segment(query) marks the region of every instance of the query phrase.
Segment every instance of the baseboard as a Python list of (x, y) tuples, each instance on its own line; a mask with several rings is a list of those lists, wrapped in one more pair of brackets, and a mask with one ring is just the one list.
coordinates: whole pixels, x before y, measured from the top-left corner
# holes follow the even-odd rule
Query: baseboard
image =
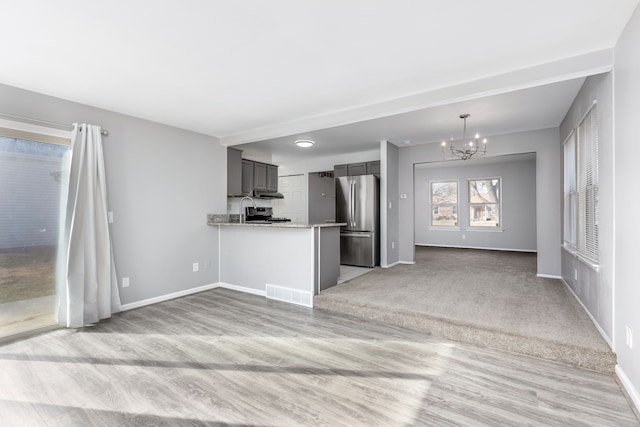
[(247, 293), (260, 296), (266, 296), (266, 290), (261, 290), (230, 284), (229, 283), (219, 282), (218, 284), (217, 282), (217, 287), (223, 288), (236, 291), (241, 292)]
[(217, 288), (219, 285), (218, 283), (210, 284), (186, 290), (164, 295), (121, 305), (120, 312), (129, 310), (173, 299)]
[(396, 265), (401, 264), (401, 262), (399, 261), (397, 261), (391, 264), (381, 265), (381, 268), (390, 268), (395, 266)]
[(620, 382), (623, 386), (628, 395), (635, 407), (636, 411), (640, 411), (640, 394), (618, 363), (615, 368), (615, 372)]
[(396, 263), (400, 264), (409, 265), (414, 265), (417, 263), (414, 261), (399, 261)]
[(565, 278), (560, 277), (560, 279), (564, 284), (592, 321), (596, 328), (610, 348), (613, 350), (613, 346), (610, 339), (603, 330), (587, 308), (569, 285), (564, 279)]
[(546, 278), (563, 280), (562, 276), (556, 275), (542, 274), (538, 273), (536, 276), (536, 277), (541, 278)]
[(416, 246), (433, 247), (453, 248), (462, 249), (474, 249), (496, 251), (521, 252), (530, 253), (537, 253), (537, 250), (516, 249), (508, 248), (503, 248), (481, 247), (471, 246), (451, 245), (433, 244), (415, 243)]

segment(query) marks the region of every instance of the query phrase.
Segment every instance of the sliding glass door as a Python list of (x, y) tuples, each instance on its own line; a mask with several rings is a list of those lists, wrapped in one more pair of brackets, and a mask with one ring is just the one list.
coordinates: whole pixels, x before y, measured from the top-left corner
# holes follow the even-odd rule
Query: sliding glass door
[[(56, 324), (56, 271), (58, 244), (62, 226), (64, 183), (70, 154), (68, 142), (60, 138), (40, 138), (33, 134), (33, 140), (25, 138), (26, 133), (19, 134), (0, 128), (0, 339)], [(52, 139), (57, 143), (37, 141)]]

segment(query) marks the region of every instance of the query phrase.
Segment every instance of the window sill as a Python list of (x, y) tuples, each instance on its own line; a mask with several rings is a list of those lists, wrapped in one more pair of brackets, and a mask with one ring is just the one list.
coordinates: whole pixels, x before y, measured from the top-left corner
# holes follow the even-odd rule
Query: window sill
[(600, 266), (592, 261), (581, 255), (577, 253), (577, 251), (573, 247), (565, 245), (562, 245), (561, 248), (570, 254), (576, 259), (590, 268), (597, 272), (599, 272), (599, 270)]
[(461, 227), (457, 226), (431, 226), (427, 229), (430, 231), (461, 231)]
[(476, 232), (474, 231), (485, 232), (490, 232), (494, 233), (499, 232), (503, 232), (506, 230), (503, 228), (482, 228), (470, 227), (465, 229), (467, 230), (465, 231), (471, 231)]

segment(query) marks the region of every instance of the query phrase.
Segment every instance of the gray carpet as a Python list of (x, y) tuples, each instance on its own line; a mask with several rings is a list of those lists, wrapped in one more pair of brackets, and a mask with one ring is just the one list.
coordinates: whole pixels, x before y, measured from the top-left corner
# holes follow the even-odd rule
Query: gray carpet
[(378, 269), (325, 291), (314, 299), (315, 308), (336, 311), (368, 319), (387, 322), (413, 329), (438, 334), (451, 339), (507, 350), (605, 372), (612, 372), (615, 366), (615, 357), (583, 309), (560, 280), (536, 278), (536, 254), (445, 248), (416, 247), (416, 265), (398, 265), (390, 269)]

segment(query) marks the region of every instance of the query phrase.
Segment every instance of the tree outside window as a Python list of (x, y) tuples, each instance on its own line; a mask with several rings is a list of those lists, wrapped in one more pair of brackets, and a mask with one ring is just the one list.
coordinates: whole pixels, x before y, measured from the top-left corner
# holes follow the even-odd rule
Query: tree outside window
[(458, 181), (435, 181), (431, 183), (431, 225), (435, 227), (454, 227), (458, 225)]
[(501, 226), (501, 178), (484, 178), (469, 180), (469, 227), (497, 228)]

